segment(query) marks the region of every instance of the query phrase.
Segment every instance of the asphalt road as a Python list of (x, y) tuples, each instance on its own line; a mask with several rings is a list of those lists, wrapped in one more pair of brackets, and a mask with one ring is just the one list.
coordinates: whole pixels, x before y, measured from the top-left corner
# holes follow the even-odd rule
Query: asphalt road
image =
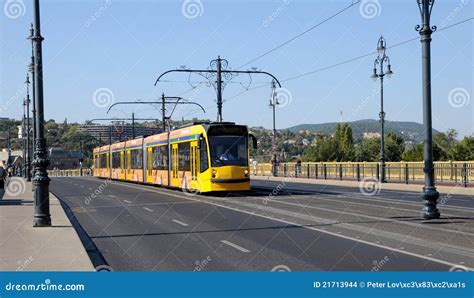
[(71, 211), (84, 233), (85, 244), (91, 255), (98, 251), (103, 259), (92, 258), (96, 266), (105, 264), (115, 271), (343, 271), (399, 271), (452, 270), (453, 266), (474, 267), (474, 231), (472, 202), (470, 197), (452, 196), (443, 207), (443, 219), (427, 222), (419, 219), (420, 202), (416, 194), (391, 191), (384, 191), (374, 196), (362, 196), (359, 190), (333, 186), (305, 185), (286, 183), (282, 186), (274, 182), (255, 182), (252, 192), (214, 196), (204, 196), (151, 186), (101, 180), (93, 178), (60, 177), (52, 179), (50, 189)]

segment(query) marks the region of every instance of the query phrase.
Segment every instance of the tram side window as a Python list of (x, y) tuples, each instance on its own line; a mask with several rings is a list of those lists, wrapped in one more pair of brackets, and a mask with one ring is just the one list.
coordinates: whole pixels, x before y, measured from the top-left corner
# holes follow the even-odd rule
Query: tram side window
[(112, 155), (112, 168), (116, 169), (120, 168), (121, 165), (120, 152), (113, 152)]
[(200, 150), (200, 171), (201, 173), (208, 169), (209, 166), (207, 165), (209, 164), (208, 159), (207, 148), (206, 139), (202, 138), (199, 142)]
[(131, 150), (131, 168), (134, 169), (142, 169), (143, 167), (142, 149), (137, 149), (135, 150)]
[(94, 155), (94, 164), (95, 168), (100, 168), (99, 161), (99, 155), (95, 154), (97, 155)]
[(181, 171), (190, 171), (190, 144), (191, 143), (188, 142), (184, 143), (179, 143), (178, 146), (178, 170)]
[(103, 169), (107, 168), (107, 158), (106, 154), (100, 154), (100, 168), (105, 168)]
[(152, 148), (152, 165), (153, 169), (158, 170), (167, 170), (168, 168), (168, 150), (167, 146), (158, 146)]

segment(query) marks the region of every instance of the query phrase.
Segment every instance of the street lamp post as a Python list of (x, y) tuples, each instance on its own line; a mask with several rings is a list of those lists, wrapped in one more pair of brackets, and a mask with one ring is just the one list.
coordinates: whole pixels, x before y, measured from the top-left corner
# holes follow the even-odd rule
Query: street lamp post
[(277, 148), (277, 141), (276, 120), (276, 106), (279, 105), (278, 99), (276, 95), (276, 83), (273, 79), (272, 84), (272, 92), (270, 102), (270, 104), (268, 104), (272, 107), (273, 117), (273, 125), (272, 146), (272, 170), (273, 176), (278, 176), (278, 169)]
[(25, 99), (24, 104), (26, 111), (26, 131), (25, 129), (26, 137), (26, 150), (25, 171), (25, 175), (27, 182), (31, 181), (31, 177), (30, 166), (31, 162), (30, 147), (30, 122), (29, 107), (31, 102), (29, 94), (29, 83), (30, 85), (29, 75), (27, 74), (26, 80), (25, 82), (27, 90), (26, 98)]
[(31, 40), (31, 62), (28, 67), (31, 74), (32, 79), (33, 77), (32, 84), (32, 140), (33, 140), (30, 153), (30, 166), (33, 177), (35, 172), (34, 167), (31, 167), (31, 157), (34, 157), (34, 145), (33, 143), (36, 138), (36, 119), (35, 115), (36, 113), (35, 84), (34, 79), (35, 75), (34, 68), (34, 43), (33, 39), (34, 31), (33, 24), (31, 24), (30, 31), (30, 36), (27, 38)]
[(49, 184), (50, 180), (48, 176), (47, 169), (49, 162), (47, 155), (47, 147), (46, 140), (44, 136), (44, 125), (43, 81), (42, 50), (42, 44), (43, 38), (40, 29), (40, 11), (39, 0), (33, 0), (34, 28), (34, 34), (32, 38), (34, 46), (34, 72), (35, 102), (35, 120), (36, 124), (35, 155), (33, 164), (35, 169), (35, 174), (33, 179), (35, 208), (34, 221), (34, 227), (44, 227), (51, 226), (51, 221), (49, 199)]
[(22, 151), (22, 156), (23, 162), (22, 160), (21, 176), (26, 179), (26, 165), (27, 153), (26, 134), (25, 135), (26, 127), (26, 97), (23, 101), (23, 114), (21, 126), (21, 137), (19, 133), (19, 137), (21, 138), (23, 150)]
[[(389, 79), (393, 73), (391, 69), (390, 59), (386, 54), (386, 42), (383, 36), (381, 36), (378, 41), (377, 51), (378, 55), (374, 62), (373, 73), (371, 77), (375, 82), (379, 77), (380, 81), (380, 88), (381, 100), (379, 117), (381, 125), (381, 131), (380, 160), (380, 171), (381, 169), (380, 181), (384, 184), (386, 181), (386, 177), (385, 152), (384, 148), (385, 144), (384, 128), (385, 120), (385, 114), (383, 106), (383, 87), (384, 77), (386, 74)], [(385, 63), (388, 63), (386, 71), (384, 68)]]
[(417, 0), (422, 22), (421, 25), (417, 25), (415, 29), (419, 32), (422, 49), (422, 61), (423, 113), (424, 135), (425, 133), (424, 144), (424, 185), (422, 195), (424, 206), (422, 210), (422, 217), (426, 219), (435, 219), (440, 217), (440, 213), (437, 207), (437, 201), (439, 194), (435, 187), (434, 176), (433, 151), (432, 142), (432, 122), (431, 99), (431, 50), (430, 46), (431, 40), (431, 34), (436, 30), (436, 26), (430, 27), (430, 19), (432, 8), (434, 4), (434, 0)]

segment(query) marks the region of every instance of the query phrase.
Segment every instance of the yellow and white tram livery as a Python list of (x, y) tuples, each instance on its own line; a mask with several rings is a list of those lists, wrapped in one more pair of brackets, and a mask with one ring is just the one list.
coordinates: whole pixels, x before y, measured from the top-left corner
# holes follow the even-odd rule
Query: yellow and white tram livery
[(209, 122), (203, 122), (190, 125), (168, 132), (95, 148), (93, 152), (94, 160), (94, 168), (93, 175), (102, 178), (158, 185), (200, 192), (225, 191), (250, 190), (249, 152), (249, 142), (256, 148), (256, 139), (248, 131), (247, 127), (228, 122), (213, 123)]

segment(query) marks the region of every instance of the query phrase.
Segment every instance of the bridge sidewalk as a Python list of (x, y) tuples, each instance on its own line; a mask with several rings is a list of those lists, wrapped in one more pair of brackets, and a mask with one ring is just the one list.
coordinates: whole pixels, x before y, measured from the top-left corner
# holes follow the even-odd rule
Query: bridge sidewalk
[[(260, 180), (282, 182), (290, 182), (323, 185), (331, 185), (335, 186), (357, 188), (367, 186), (363, 184), (371, 183), (370, 181), (366, 181), (340, 180), (303, 178), (287, 177), (279, 177), (255, 175), (251, 175), (251, 179), (256, 180)], [(454, 184), (452, 185), (436, 185), (438, 191), (443, 194), (460, 195), (465, 195), (474, 196), (474, 188), (470, 187), (465, 188), (462, 184)], [(391, 190), (395, 190), (417, 192), (422, 192), (423, 184), (414, 184), (392, 183), (384, 183), (379, 185), (380, 189)]]
[(32, 228), (34, 211), (32, 186), (30, 182), (25, 182), (24, 178), (13, 177), (6, 188), (0, 190), (0, 271), (95, 271), (91, 261), (74, 228), (69, 220), (58, 199), (50, 193), (50, 211), (52, 219), (52, 227)]

